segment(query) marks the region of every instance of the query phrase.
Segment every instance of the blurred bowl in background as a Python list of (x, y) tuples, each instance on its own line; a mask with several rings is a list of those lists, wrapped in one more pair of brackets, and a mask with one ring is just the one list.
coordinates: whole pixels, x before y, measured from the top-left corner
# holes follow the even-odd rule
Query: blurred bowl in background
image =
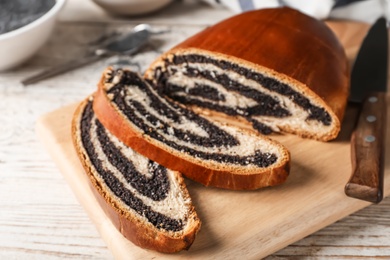
[(17, 29), (1, 34), (0, 35), (0, 71), (8, 70), (17, 66), (28, 60), (30, 58), (46, 43), (50, 36), (56, 23), (56, 19), (59, 12), (64, 5), (66, 0), (57, 0), (53, 7), (37, 19)]
[(91, 0), (108, 12), (114, 14), (122, 15), (127, 16), (134, 16), (147, 14), (158, 10), (164, 7), (174, 0)]

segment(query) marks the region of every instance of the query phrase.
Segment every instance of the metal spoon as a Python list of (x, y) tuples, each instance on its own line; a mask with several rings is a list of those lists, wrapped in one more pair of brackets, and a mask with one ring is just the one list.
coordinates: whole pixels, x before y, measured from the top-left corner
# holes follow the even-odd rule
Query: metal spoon
[(149, 39), (151, 34), (151, 27), (147, 24), (141, 24), (136, 26), (128, 33), (114, 40), (95, 50), (89, 55), (83, 58), (53, 67), (47, 69), (37, 74), (24, 79), (21, 83), (26, 86), (27, 85), (35, 83), (41, 80), (46, 79), (71, 70), (81, 67), (88, 64), (99, 60), (103, 58), (107, 58), (112, 56), (120, 54), (124, 54), (128, 55), (137, 52), (142, 45), (146, 43)]

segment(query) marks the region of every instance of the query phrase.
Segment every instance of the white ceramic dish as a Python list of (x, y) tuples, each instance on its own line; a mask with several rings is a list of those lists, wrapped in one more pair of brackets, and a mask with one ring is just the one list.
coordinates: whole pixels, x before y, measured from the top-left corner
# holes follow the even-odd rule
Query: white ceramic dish
[(122, 15), (131, 15), (129, 16), (142, 15), (147, 14), (158, 10), (164, 7), (174, 0), (92, 0), (97, 4), (108, 12), (115, 14)]
[(56, 0), (55, 5), (46, 13), (36, 20), (20, 28), (0, 35), (0, 71), (8, 70), (21, 64), (33, 56), (37, 52), (39, 48), (43, 46), (49, 38), (52, 32), (59, 12), (64, 5), (66, 0)]

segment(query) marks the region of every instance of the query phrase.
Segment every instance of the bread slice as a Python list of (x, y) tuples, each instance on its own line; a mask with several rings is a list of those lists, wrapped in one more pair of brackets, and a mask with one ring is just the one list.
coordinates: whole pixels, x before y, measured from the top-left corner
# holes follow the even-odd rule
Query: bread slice
[(224, 114), (223, 120), (230, 119), (230, 123), (237, 122), (236, 118), (244, 119), (258, 131), (265, 134), (274, 131), (293, 133), (305, 137), (326, 141), (334, 139), (338, 135), (346, 104), (349, 88), (349, 76), (348, 61), (343, 48), (334, 34), (323, 22), (310, 17), (290, 8), (284, 7), (258, 10), (242, 13), (210, 27), (179, 44), (158, 58), (145, 73), (145, 78), (163, 94), (186, 105), (196, 106), (209, 115), (219, 117)]
[(129, 70), (108, 68), (103, 74), (98, 90), (94, 98), (93, 109), (100, 122), (121, 141), (139, 153), (166, 167), (180, 172), (187, 177), (204, 185), (235, 190), (250, 190), (283, 183), (288, 177), (290, 157), (289, 152), (280, 144), (267, 138), (241, 129), (210, 121), (179, 105), (161, 96), (139, 75)]
[(166, 253), (173, 253), (190, 247), (193, 242), (201, 224), (195, 211), (181, 174), (177, 172), (169, 170), (137, 153), (116, 138), (97, 120), (92, 108), (93, 100), (89, 99), (81, 103), (74, 115), (72, 125), (72, 136), (77, 153), (92, 185), (92, 189), (100, 204), (120, 232), (128, 239), (138, 246)]

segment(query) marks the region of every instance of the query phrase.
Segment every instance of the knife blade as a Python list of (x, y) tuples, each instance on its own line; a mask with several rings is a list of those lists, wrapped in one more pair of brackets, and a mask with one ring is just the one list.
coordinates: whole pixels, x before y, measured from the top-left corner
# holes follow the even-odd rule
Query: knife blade
[(375, 203), (379, 203), (383, 198), (384, 161), (386, 129), (386, 114), (387, 106), (386, 101), (387, 83), (388, 61), (388, 36), (387, 23), (385, 18), (379, 18), (370, 29), (364, 39), (354, 63), (351, 75), (351, 81), (349, 101), (359, 105), (360, 110), (355, 129), (351, 136), (351, 151), (352, 173), (350, 178), (345, 187), (345, 194), (351, 197)]

